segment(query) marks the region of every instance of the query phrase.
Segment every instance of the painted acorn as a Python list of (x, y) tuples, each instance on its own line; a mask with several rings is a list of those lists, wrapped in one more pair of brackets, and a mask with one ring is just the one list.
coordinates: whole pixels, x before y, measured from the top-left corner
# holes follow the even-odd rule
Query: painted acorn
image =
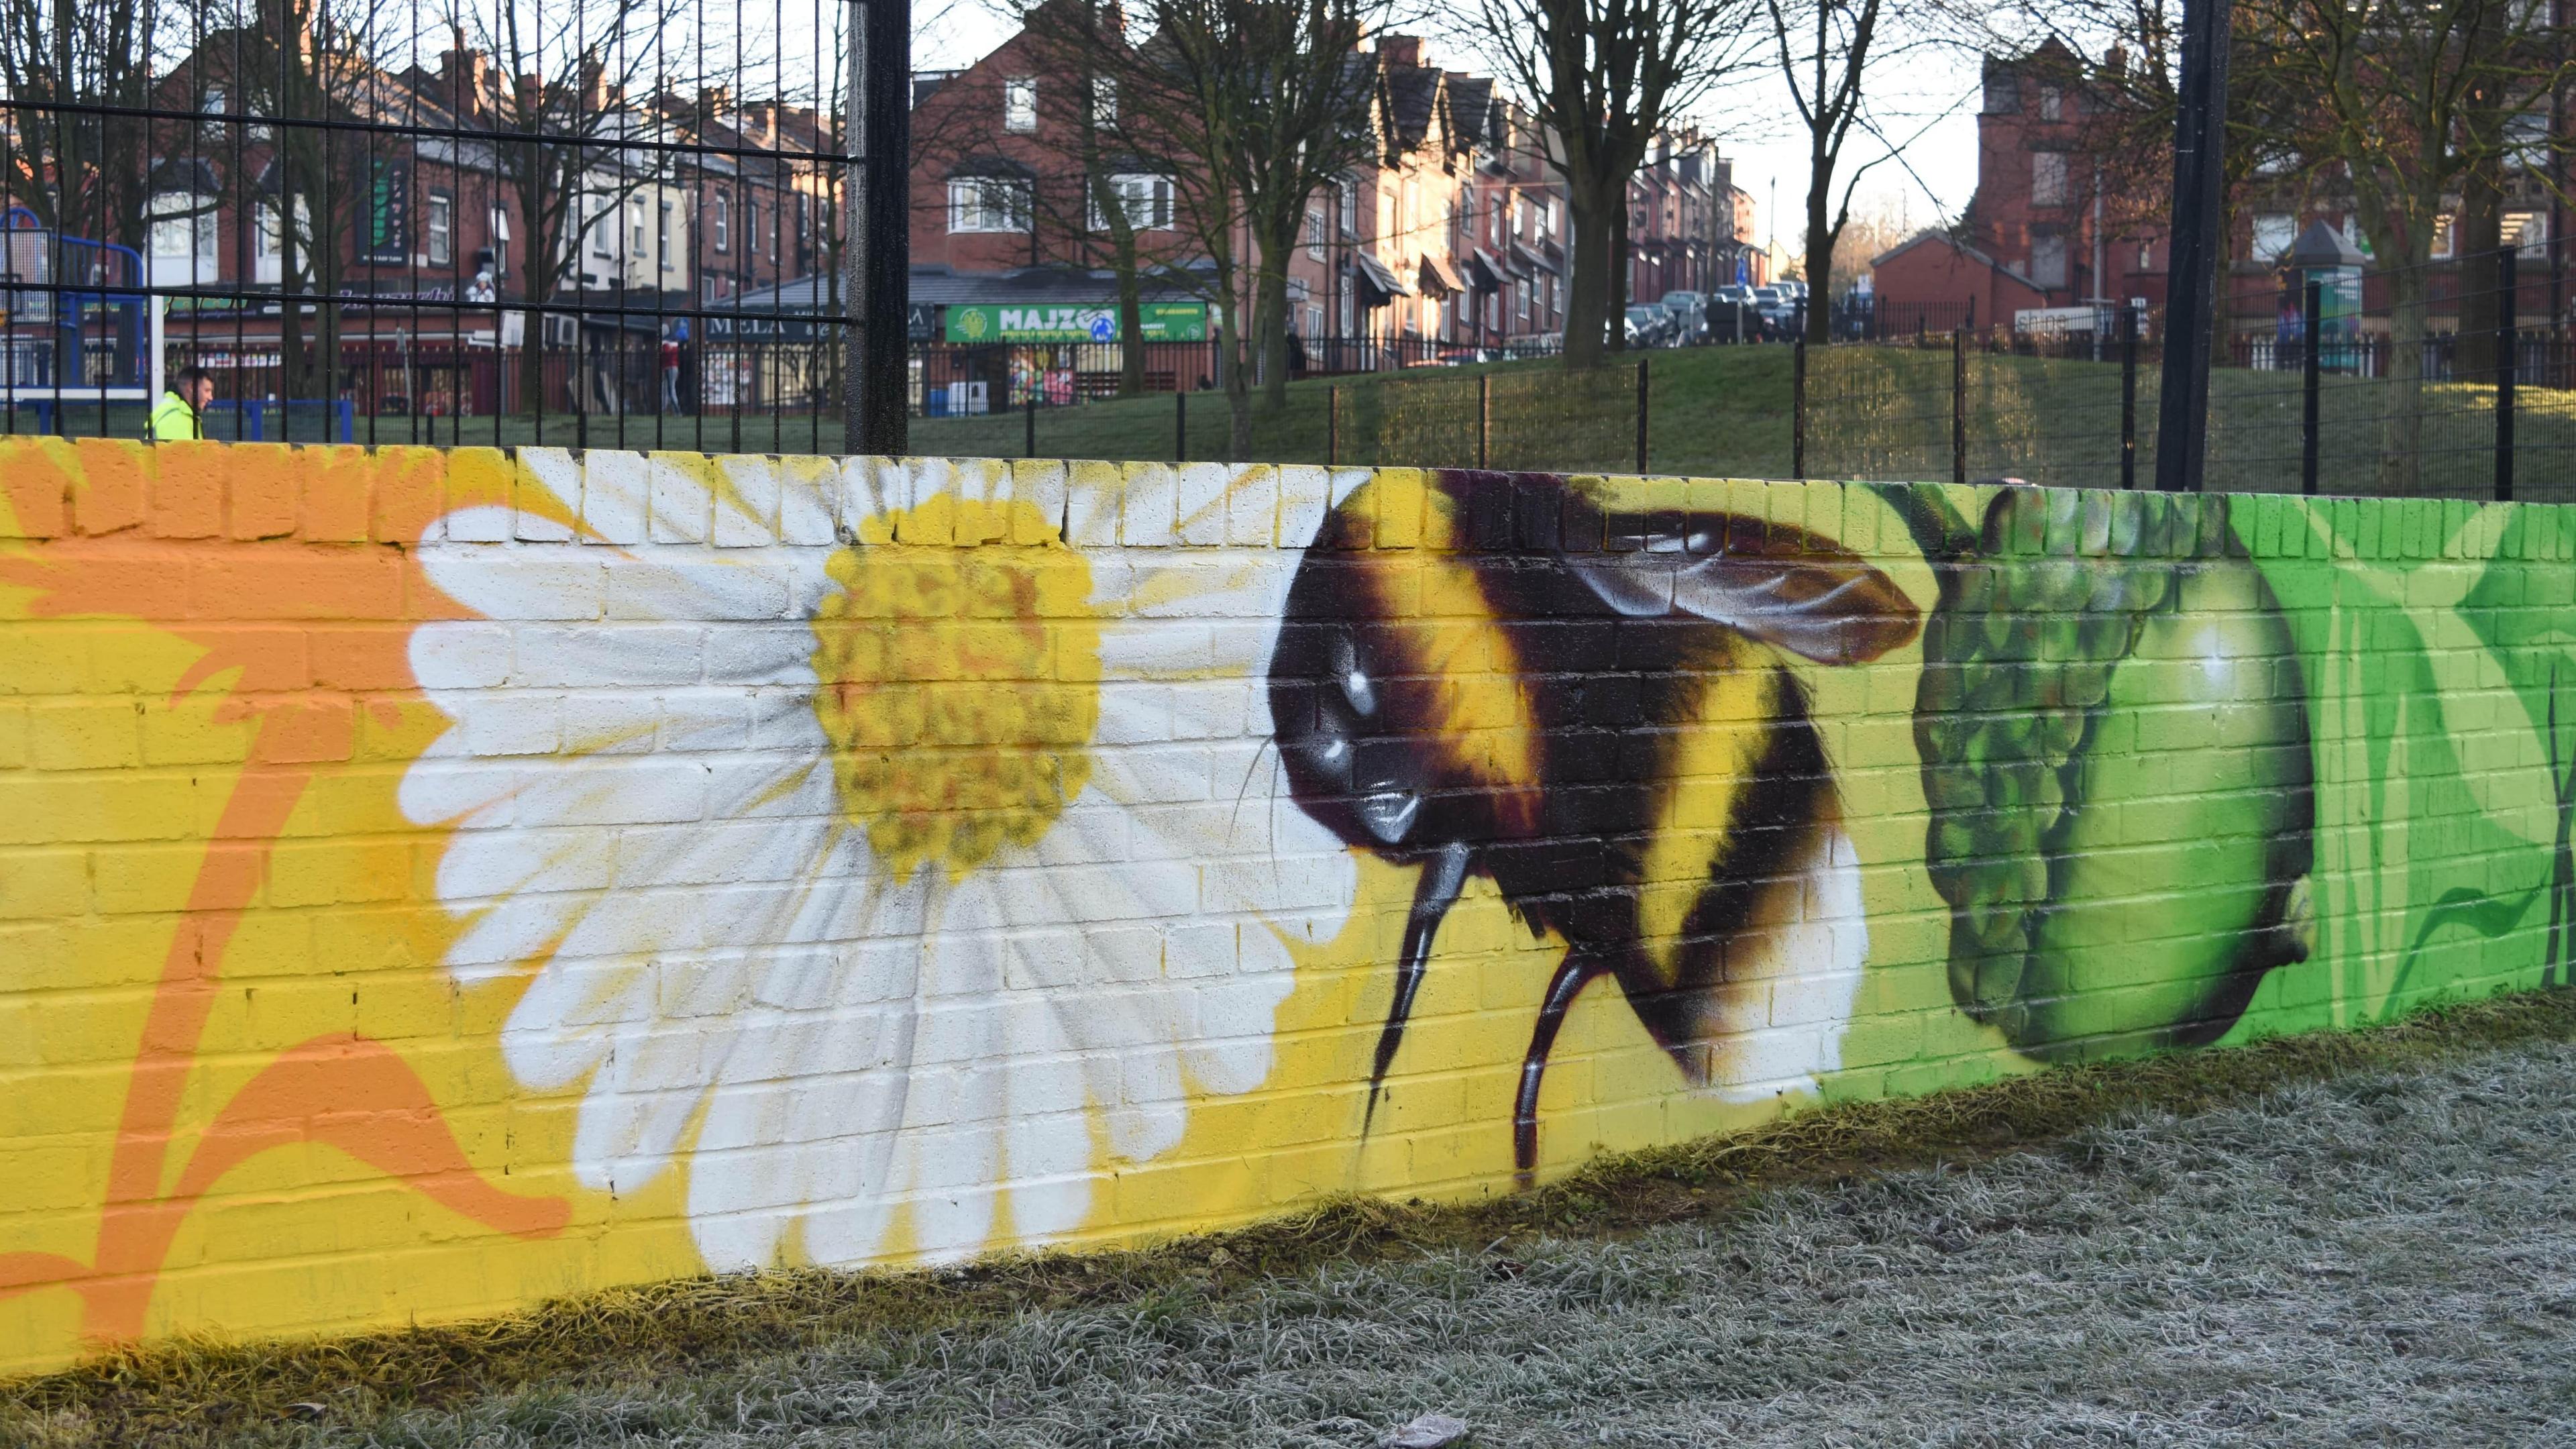
[(2238, 1019), (2265, 971), (2307, 956), (2314, 805), (2304, 692), (2291, 632), (2258, 568), (2227, 549), (2226, 498), (2210, 496), (2185, 506), (2154, 495), (2004, 488), (1972, 529), (1938, 488), (1887, 489), (1937, 570), (1940, 596), (1926, 626), (1915, 726), (1928, 805), (1927, 867), (1952, 913), (1948, 976), (1956, 1003), (2036, 1059), (2069, 1059), (2216, 1040)]

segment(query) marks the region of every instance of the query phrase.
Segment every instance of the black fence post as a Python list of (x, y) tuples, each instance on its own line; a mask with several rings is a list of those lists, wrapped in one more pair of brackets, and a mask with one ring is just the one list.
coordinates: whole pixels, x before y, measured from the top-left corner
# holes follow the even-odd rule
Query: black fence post
[(853, 1), (849, 22), (851, 80), (845, 144), (856, 162), (847, 180), (844, 281), (848, 320), (845, 446), (847, 452), (896, 456), (908, 451), (908, 248), (910, 107), (911, 0)]
[(2517, 311), (2518, 296), (2517, 247), (2508, 244), (2497, 258), (2498, 315), (2496, 395), (2494, 500), (2501, 502), (2512, 501), (2514, 491)]
[(1650, 409), (1649, 360), (1641, 356), (1637, 364), (1636, 470), (1640, 474), (1646, 473), (1648, 462), (1648, 438)]
[(1806, 474), (1806, 430), (1808, 355), (1805, 339), (1800, 337), (1793, 348), (1791, 471), (1792, 479), (1804, 480)]
[(1327, 387), (1327, 437), (1326, 442), (1327, 466), (1338, 466), (1338, 426), (1339, 420), (1338, 385)]
[(1966, 483), (1966, 414), (1965, 395), (1967, 330), (1962, 328), (1953, 331), (1952, 346), (1951, 412), (1952, 482), (1960, 484)]
[(1186, 389), (1175, 386), (1175, 463), (1187, 462)]
[(1478, 378), (1479, 387), (1476, 465), (1479, 470), (1487, 469), (1489, 465), (1490, 423), (1490, 374), (1480, 374)]
[(2322, 282), (2312, 277), (2304, 283), (2302, 336), (2304, 340), (2301, 489), (2304, 496), (2316, 496), (2319, 486), (2320, 454), (2321, 350)]
[(2136, 446), (2138, 355), (2140, 312), (2135, 306), (2122, 307), (2122, 381), (2120, 455), (2120, 485), (2124, 490), (2136, 487)]
[(2230, 0), (2186, 0), (2183, 9), (2173, 173), (2174, 181), (2165, 346), (2158, 435), (2157, 484), (2161, 490), (2199, 492), (2203, 486), (2208, 395), (2220, 250)]

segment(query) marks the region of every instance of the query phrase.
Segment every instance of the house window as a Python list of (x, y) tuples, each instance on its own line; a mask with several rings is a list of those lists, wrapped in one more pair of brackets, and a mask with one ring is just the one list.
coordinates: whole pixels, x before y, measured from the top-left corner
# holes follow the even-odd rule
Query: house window
[(2067, 238), (2062, 233), (2046, 232), (2034, 234), (2032, 241), (2031, 275), (2034, 282), (2046, 290), (2068, 286)]
[(1522, 322), (1528, 321), (1531, 315), (1532, 285), (1524, 280), (1515, 282), (1516, 316)]
[(1024, 134), (1034, 132), (1037, 125), (1037, 84), (1034, 78), (1016, 77), (1004, 81), (1004, 127), (1007, 132)]
[(729, 252), (731, 226), (729, 196), (724, 192), (720, 191), (715, 194), (712, 224), (713, 249), (719, 253)]
[(1304, 241), (1308, 256), (1319, 260), (1324, 257), (1326, 245), (1326, 229), (1323, 211), (1319, 208), (1311, 208), (1306, 212)]
[(1338, 231), (1343, 238), (1355, 236), (1355, 220), (1357, 212), (1357, 188), (1355, 178), (1345, 177), (1339, 180), (1337, 188)]
[(2284, 213), (2262, 213), (2255, 216), (2252, 226), (2251, 247), (2253, 257), (2259, 261), (2269, 262), (2281, 256), (2294, 244), (2297, 229), (2295, 216)]
[(2040, 119), (2051, 123), (2063, 119), (2063, 94), (2060, 88), (2053, 86), (2042, 86), (2039, 92), (2039, 103)]
[(2456, 229), (2453, 216), (2445, 214), (2436, 218), (2430, 252), (2431, 258), (2444, 259), (2452, 257), (2456, 249)]
[(1028, 183), (1022, 179), (993, 177), (959, 177), (949, 181), (949, 230), (953, 233), (995, 233), (1026, 232), (1029, 228), (1030, 197)]
[[(1122, 174), (1109, 177), (1108, 189), (1127, 225), (1138, 230), (1169, 229), (1172, 218), (1172, 182), (1170, 177), (1150, 174)], [(1105, 229), (1108, 220), (1101, 214), (1095, 190), (1089, 225), (1095, 230)]]
[(2502, 241), (2526, 257), (2546, 255), (2548, 213), (2536, 212), (2506, 212), (2502, 219)]
[(2034, 206), (2054, 207), (2066, 204), (2068, 189), (2068, 170), (2066, 153), (2043, 151), (2032, 155), (2032, 182), (2031, 201)]
[(1347, 337), (1355, 334), (1355, 300), (1350, 277), (1346, 275), (1339, 293), (1339, 321), (1340, 335)]
[(1112, 77), (1097, 77), (1093, 80), (1091, 121), (1095, 127), (1106, 127), (1114, 125), (1118, 118), (1118, 82)]
[(428, 263), (433, 266), (449, 266), (454, 258), (454, 202), (451, 196), (433, 190), (426, 197), (425, 240)]
[(2136, 271), (2141, 273), (2150, 272), (2153, 267), (2153, 251), (2151, 243), (2141, 243), (2137, 250)]
[(645, 203), (639, 196), (631, 201), (629, 207), (629, 243), (625, 256), (639, 260), (645, 255)]
[(151, 209), (155, 215), (149, 233), (151, 253), (157, 263), (167, 265), (176, 273), (185, 274), (192, 270), (191, 263), (200, 258), (207, 264), (206, 273), (210, 280), (216, 249), (212, 199), (186, 193), (174, 193), (155, 198)]
[(510, 238), (509, 213), (502, 207), (496, 204), (491, 210), (487, 225), (487, 243), (493, 252), (494, 260), (493, 270), (497, 276), (506, 274)]
[(674, 264), (671, 245), (674, 205), (669, 199), (659, 201), (656, 225), (656, 253), (659, 270), (666, 273), (672, 271)]
[(1306, 336), (1310, 338), (1321, 337), (1325, 323), (1325, 312), (1321, 305), (1309, 305), (1305, 310)]

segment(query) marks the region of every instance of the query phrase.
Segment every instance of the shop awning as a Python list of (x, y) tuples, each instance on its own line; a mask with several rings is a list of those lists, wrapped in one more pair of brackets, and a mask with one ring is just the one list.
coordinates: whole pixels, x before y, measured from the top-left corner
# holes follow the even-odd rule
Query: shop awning
[(1438, 295), (1457, 295), (1467, 290), (1455, 269), (1447, 259), (1433, 253), (1425, 252), (1420, 263), (1421, 285), (1424, 293)]
[(1355, 250), (1351, 254), (1356, 265), (1356, 275), (1363, 285), (1379, 294), (1380, 301), (1369, 305), (1380, 305), (1384, 300), (1412, 295), (1412, 290), (1391, 270), (1367, 251)]

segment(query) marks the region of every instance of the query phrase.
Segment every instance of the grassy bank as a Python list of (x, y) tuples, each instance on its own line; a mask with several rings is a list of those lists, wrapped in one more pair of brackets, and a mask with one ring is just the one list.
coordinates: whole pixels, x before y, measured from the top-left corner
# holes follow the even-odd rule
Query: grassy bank
[[(1292, 383), (1281, 408), (1254, 397), (1247, 461), (1509, 468), (1548, 471), (1635, 470), (1638, 373), (1630, 360), (1578, 375), (1549, 360), (1357, 375)], [(2124, 382), (2119, 364), (1970, 353), (1964, 407), (1967, 475), (2060, 486), (2119, 487)], [(1953, 473), (1951, 354), (1874, 346), (1821, 349), (1810, 355), (1805, 475), (1888, 480), (1945, 480)], [(1792, 348), (1752, 345), (1638, 353), (1648, 362), (1648, 469), (1660, 473), (1780, 479), (1793, 474)], [(843, 437), (838, 417), (646, 415), (355, 420), (358, 441), (838, 453)], [(1231, 419), (1222, 393), (1164, 394), (1037, 411), (1034, 456), (1123, 460), (1225, 459)], [(2208, 482), (2221, 491), (2295, 491), (2300, 485), (2303, 399), (2297, 374), (2223, 369), (2212, 374)], [(2493, 481), (2494, 389), (2442, 383), (2425, 387), (2415, 409), (2419, 495), (2486, 497)], [(2376, 495), (2393, 390), (2378, 380), (2327, 378), (2320, 394), (2321, 491)], [(2517, 496), (2550, 502), (2576, 498), (2576, 393), (2524, 388), (2517, 400)], [(1008, 414), (912, 420), (911, 450), (924, 455), (1017, 457), (1031, 454), (1028, 417)], [(2141, 367), (2133, 402), (2137, 484), (2153, 486), (2159, 381), (2154, 366)], [(110, 433), (139, 434), (141, 410), (110, 414)], [(96, 413), (74, 409), (75, 430), (97, 431)], [(298, 416), (299, 439), (318, 422)]]
[[(2576, 994), (2551, 993), (2457, 1007), (2366, 1033), (2288, 1038), (2232, 1049), (2041, 1073), (1984, 1087), (1811, 1113), (1762, 1129), (1605, 1162), (1574, 1180), (1529, 1194), (1457, 1209), (1349, 1201), (1226, 1234), (1131, 1253), (1003, 1259), (955, 1272), (861, 1275), (803, 1272), (689, 1281), (587, 1295), (497, 1321), (275, 1347), (160, 1347), (0, 1389), (0, 1441), (38, 1446), (119, 1445), (786, 1443), (805, 1439), (721, 1429), (729, 1393), (767, 1399), (777, 1387), (874, 1363), (870, 1402), (931, 1416), (955, 1413), (949, 1393), (1058, 1404), (1081, 1387), (1034, 1362), (1013, 1366), (981, 1349), (1039, 1329), (1059, 1335), (1058, 1359), (1092, 1361), (1080, 1338), (1119, 1343), (1139, 1323), (1187, 1337), (1200, 1325), (1276, 1318), (1275, 1305), (1355, 1274), (1394, 1274), (1411, 1295), (1413, 1265), (1508, 1278), (1512, 1264), (1566, 1254), (1565, 1242), (1596, 1242), (1614, 1260), (1637, 1235), (1682, 1231), (1700, 1260), (1719, 1261), (1790, 1193), (1830, 1220), (1840, 1202), (1919, 1192), (1870, 1184), (1895, 1178), (1930, 1181), (2036, 1144), (2068, 1143), (2078, 1168), (2144, 1151), (2168, 1177), (2206, 1148), (2119, 1146), (2138, 1121), (2279, 1108), (2247, 1105), (2326, 1084), (2387, 1131), (2384, 1140), (2306, 1141), (2322, 1161), (2388, 1165), (2404, 1155), (2403, 1112), (2372, 1104), (2393, 1089), (2332, 1087), (2357, 1078), (2446, 1072), (2506, 1049), (2545, 1048), (2546, 1109), (2564, 1114), (2556, 1084), (2576, 1058), (2555, 1045), (2576, 1039)], [(1914, 1201), (1918, 1238), (1968, 1241), (1998, 1228)], [(2258, 1175), (2271, 1148), (2240, 1121), (2220, 1134)], [(1834, 1300), (1876, 1290), (1790, 1266), (1794, 1282)], [(1222, 1413), (1194, 1429), (1129, 1442), (1230, 1442)], [(2272, 1190), (2276, 1208), (2305, 1217), (2313, 1187), (2285, 1181)], [(1084, 1435), (1011, 1432), (992, 1426), (963, 1440), (1052, 1442)], [(877, 1422), (842, 1400), (817, 1412), (844, 1427)], [(1313, 1328), (1400, 1338), (1424, 1324)], [(2566, 1144), (2527, 1124), (2526, 1139), (2555, 1152)], [(2559, 1182), (2565, 1164), (2551, 1157), (2531, 1165)], [(1290, 1442), (1256, 1426), (1243, 1442)], [(1085, 1372), (1141, 1373), (1113, 1362)], [(1162, 1368), (1186, 1376), (1185, 1353)]]

